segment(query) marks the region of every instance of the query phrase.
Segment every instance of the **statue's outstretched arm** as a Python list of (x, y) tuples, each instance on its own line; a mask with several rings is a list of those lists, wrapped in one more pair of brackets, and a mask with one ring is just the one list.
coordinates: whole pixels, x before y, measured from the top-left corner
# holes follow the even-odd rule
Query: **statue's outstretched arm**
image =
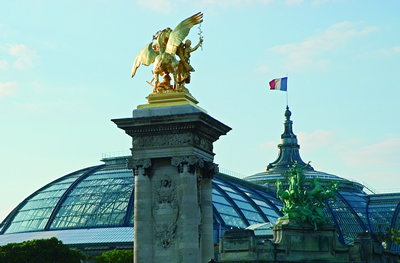
[(203, 14), (200, 12), (184, 20), (176, 26), (172, 32), (171, 33), (169, 37), (166, 49), (166, 52), (170, 54), (176, 54), (176, 51), (181, 42), (186, 38), (189, 33), (190, 30), (194, 25), (199, 24), (203, 21)]
[(190, 48), (190, 52), (193, 52), (199, 48), (203, 41), (203, 38), (200, 38), (200, 40), (198, 44), (194, 47), (191, 49)]

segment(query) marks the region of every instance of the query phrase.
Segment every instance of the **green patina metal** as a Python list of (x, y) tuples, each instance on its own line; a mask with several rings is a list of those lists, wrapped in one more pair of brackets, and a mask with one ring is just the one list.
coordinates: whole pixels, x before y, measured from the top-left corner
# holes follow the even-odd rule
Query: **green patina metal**
[(309, 189), (304, 188), (305, 177), (303, 171), (309, 164), (309, 163), (301, 167), (296, 162), (288, 172), (289, 176), (288, 184), (290, 189), (284, 190), (281, 181), (277, 180), (276, 184), (277, 188), (277, 195), (284, 205), (281, 211), (287, 214), (279, 219), (293, 219), (300, 220), (303, 222), (308, 222), (313, 225), (315, 230), (317, 230), (317, 226), (324, 224), (327, 219), (323, 213), (323, 209), (325, 206), (324, 201), (330, 198), (334, 198), (338, 187), (338, 182), (331, 182), (327, 185), (323, 187), (320, 183), (318, 178), (314, 178), (310, 183)]
[(391, 228), (391, 232), (392, 234), (391, 238), (393, 242), (394, 241), (396, 245), (400, 245), (400, 230), (396, 230), (393, 228)]

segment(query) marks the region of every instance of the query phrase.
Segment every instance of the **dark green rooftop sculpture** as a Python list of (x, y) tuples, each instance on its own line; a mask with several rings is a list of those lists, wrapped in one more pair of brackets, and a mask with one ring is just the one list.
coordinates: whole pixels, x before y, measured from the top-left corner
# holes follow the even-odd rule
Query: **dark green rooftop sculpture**
[(327, 219), (323, 213), (323, 209), (325, 206), (324, 201), (330, 198), (334, 198), (338, 187), (338, 182), (331, 182), (323, 188), (316, 176), (310, 183), (309, 189), (305, 189), (304, 185), (305, 177), (303, 171), (310, 163), (300, 167), (296, 162), (288, 172), (289, 174), (289, 189), (285, 190), (284, 191), (281, 180), (277, 180), (276, 184), (277, 188), (277, 195), (284, 205), (284, 207), (280, 210), (286, 214), (286, 215), (278, 219), (283, 220), (287, 219), (292, 220), (299, 220), (302, 222), (307, 222), (313, 225), (315, 230), (317, 230), (317, 226), (324, 224)]
[(396, 230), (393, 228), (391, 228), (391, 234), (392, 232), (391, 240), (395, 242), (396, 245), (400, 245), (400, 230)]

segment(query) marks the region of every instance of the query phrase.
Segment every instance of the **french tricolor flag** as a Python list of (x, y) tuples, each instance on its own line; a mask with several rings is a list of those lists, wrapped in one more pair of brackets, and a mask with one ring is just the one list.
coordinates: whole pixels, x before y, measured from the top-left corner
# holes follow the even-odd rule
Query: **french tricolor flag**
[(275, 79), (269, 82), (270, 88), (272, 90), (276, 90), (287, 91), (287, 77), (283, 77), (285, 78), (281, 78)]

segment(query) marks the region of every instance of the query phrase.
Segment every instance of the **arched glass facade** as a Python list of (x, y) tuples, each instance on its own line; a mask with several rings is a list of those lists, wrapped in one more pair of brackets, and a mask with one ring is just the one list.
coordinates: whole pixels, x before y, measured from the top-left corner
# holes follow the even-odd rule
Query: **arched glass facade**
[[(131, 170), (126, 169), (126, 157), (104, 158), (105, 164), (84, 169), (71, 173), (48, 184), (29, 196), (14, 209), (0, 225), (0, 245), (32, 239), (47, 238), (54, 236), (71, 245), (98, 244), (107, 244), (111, 247), (132, 247), (134, 220), (133, 210), (134, 194), (134, 178)], [(301, 160), (297, 138), (292, 129), (291, 113), (288, 108), (285, 112), (284, 132), (281, 136), (278, 158), (267, 166), (264, 172), (240, 179), (221, 173), (215, 175), (212, 181), (212, 191), (214, 230), (214, 242), (218, 243), (225, 230), (235, 228), (263, 229), (262, 233), (267, 233), (267, 226), (275, 224), (278, 218), (282, 216), (282, 203), (276, 196), (274, 186), (278, 178), (287, 186), (288, 170), (295, 162), (304, 167), (306, 181), (318, 177), (323, 185), (333, 180), (341, 183), (335, 198), (325, 202), (326, 206), (324, 213), (328, 219), (328, 223), (336, 226), (341, 244), (351, 245), (357, 234), (368, 231), (375, 233), (385, 233), (392, 228), (400, 229), (400, 193), (386, 194), (366, 194), (363, 190), (363, 185), (329, 174), (317, 171)], [(400, 246), (391, 243), (392, 252), (400, 253)]]
[[(133, 242), (133, 219), (134, 177), (131, 170), (126, 169), (125, 159), (116, 159), (103, 165), (87, 168), (67, 175), (50, 183), (28, 197), (1, 223), (0, 245), (32, 236), (43, 237), (59, 233), (72, 243), (83, 242), (87, 237), (89, 228), (94, 232), (108, 233), (113, 239), (108, 242)], [(274, 224), (279, 217), (283, 215), (279, 210), (283, 207), (281, 201), (265, 187), (220, 173), (212, 179), (212, 192), (214, 215), (214, 235), (216, 243), (227, 228), (246, 228), (257, 224), (268, 223)], [(339, 235), (339, 241), (346, 244), (351, 244), (358, 233), (366, 231), (376, 232), (392, 227), (398, 228), (400, 223), (399, 210), (400, 194), (390, 194), (370, 195), (360, 192), (339, 191), (335, 200), (329, 200), (325, 212), (331, 223), (337, 226)], [(392, 249), (399, 251), (398, 246), (393, 245)]]

